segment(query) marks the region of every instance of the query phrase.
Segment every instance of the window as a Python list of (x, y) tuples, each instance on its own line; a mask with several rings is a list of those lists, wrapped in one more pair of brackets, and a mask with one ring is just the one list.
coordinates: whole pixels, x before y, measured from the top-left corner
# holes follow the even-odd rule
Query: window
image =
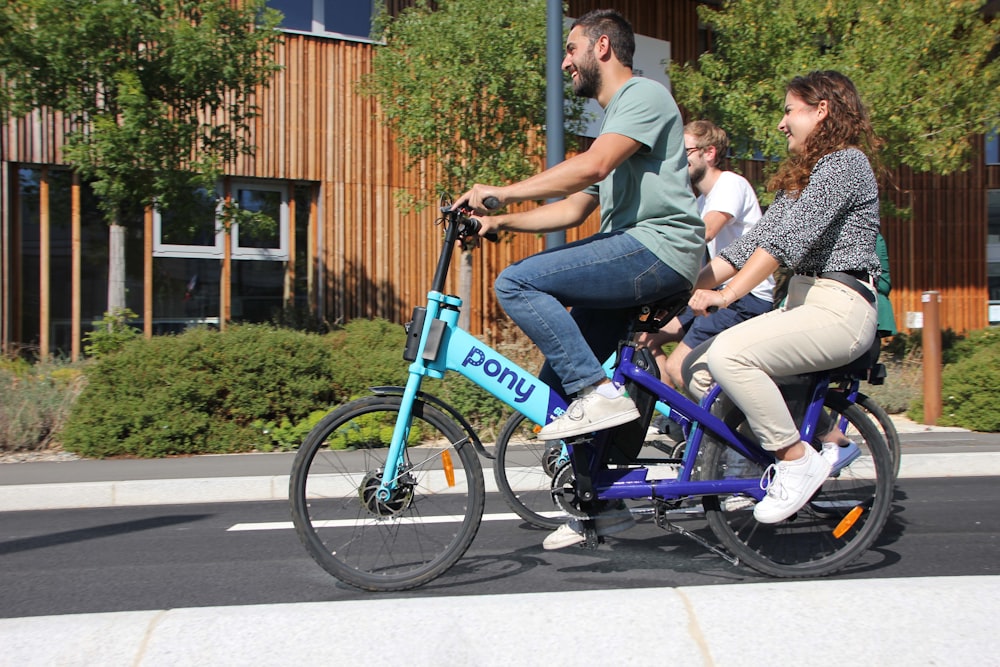
[(268, 0), (267, 5), (284, 13), (282, 28), (292, 30), (329, 35), (353, 40), (368, 41), (371, 35), (372, 19), (376, 10), (376, 2), (372, 0)]
[(996, 129), (985, 136), (985, 160), (986, 164), (1000, 164), (1000, 138)]
[(220, 233), (216, 220), (216, 204), (215, 193), (209, 193), (202, 189), (198, 189), (189, 200), (175, 203), (166, 211), (154, 213), (154, 244), (153, 253), (155, 257), (208, 257), (221, 258), (223, 253), (224, 234)]
[(232, 198), (242, 210), (257, 213), (263, 213), (275, 223), (269, 230), (245, 230), (234, 224), (232, 236), (232, 258), (237, 259), (286, 261), (288, 257), (289, 208), (287, 187), (279, 186), (268, 186), (239, 182), (232, 187)]
[[(210, 258), (219, 259), (223, 258), (226, 235), (218, 219), (217, 196), (198, 189), (189, 201), (173, 205), (167, 210), (154, 212), (153, 257), (188, 258)], [(282, 185), (238, 180), (231, 185), (231, 198), (241, 209), (264, 214), (276, 223), (268, 230), (241, 230), (239, 224), (234, 224), (229, 240), (233, 259), (250, 260), (286, 261), (288, 257), (289, 218), (288, 213), (288, 188)]]

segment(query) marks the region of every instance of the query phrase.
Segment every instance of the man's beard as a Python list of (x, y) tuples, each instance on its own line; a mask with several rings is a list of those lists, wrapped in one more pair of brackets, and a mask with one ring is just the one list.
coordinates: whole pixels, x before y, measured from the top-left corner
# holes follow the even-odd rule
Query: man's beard
[(702, 165), (697, 167), (691, 167), (689, 170), (689, 175), (691, 182), (694, 187), (697, 187), (707, 174), (707, 166)]
[(591, 58), (582, 66), (577, 66), (577, 78), (574, 83), (574, 92), (578, 97), (589, 98), (596, 98), (599, 89), (601, 85), (601, 73), (595, 61)]

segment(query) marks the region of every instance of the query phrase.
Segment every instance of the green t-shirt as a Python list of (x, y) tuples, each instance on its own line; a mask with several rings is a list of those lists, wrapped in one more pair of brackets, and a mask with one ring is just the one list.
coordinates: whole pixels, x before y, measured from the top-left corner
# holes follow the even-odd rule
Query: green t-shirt
[(673, 98), (664, 86), (649, 79), (634, 76), (620, 88), (607, 106), (600, 132), (621, 134), (640, 142), (644, 146), (588, 191), (599, 196), (601, 215), (601, 233), (624, 229), (668, 265), (693, 284), (699, 271), (705, 248), (705, 226), (697, 211), (696, 199), (689, 184), (681, 115)]

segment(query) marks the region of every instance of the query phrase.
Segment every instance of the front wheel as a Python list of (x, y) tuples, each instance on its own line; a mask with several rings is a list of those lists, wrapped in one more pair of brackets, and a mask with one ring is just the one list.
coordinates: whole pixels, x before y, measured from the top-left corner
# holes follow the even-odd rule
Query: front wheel
[(400, 472), (389, 498), (379, 498), (378, 491), (402, 398), (395, 396), (374, 396), (353, 401), (328, 414), (308, 435), (295, 458), (289, 482), (293, 521), (297, 534), (314, 560), (333, 576), (356, 587), (376, 591), (404, 590), (425, 584), (445, 572), (464, 554), (478, 531), (486, 500), (482, 469), (463, 429), (440, 411), (418, 399), (412, 405), (412, 422)]
[[(753, 516), (753, 500), (743, 496), (706, 496), (703, 500), (707, 522), (719, 541), (735, 556), (752, 568), (769, 575), (780, 577), (804, 577), (828, 575), (845, 567), (861, 556), (877, 539), (890, 513), (894, 481), (889, 451), (879, 430), (859, 407), (848, 402), (839, 394), (829, 393), (824, 406), (844, 419), (845, 433), (860, 448), (860, 456), (829, 478), (806, 505), (789, 519), (776, 524), (758, 523)], [(759, 466), (750, 464), (727, 447), (711, 440), (703, 448), (705, 470), (710, 479), (719, 479), (729, 476), (759, 477), (762, 473)], [(739, 415), (743, 422), (735, 429), (749, 434), (745, 418)]]

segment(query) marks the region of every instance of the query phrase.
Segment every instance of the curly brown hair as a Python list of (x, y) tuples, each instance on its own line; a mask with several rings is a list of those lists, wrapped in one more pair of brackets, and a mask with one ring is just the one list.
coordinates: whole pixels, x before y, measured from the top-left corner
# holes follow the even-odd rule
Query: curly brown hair
[(828, 107), (828, 114), (805, 140), (805, 146), (802, 152), (790, 155), (768, 182), (768, 190), (784, 190), (789, 193), (798, 193), (808, 184), (812, 170), (818, 160), (829, 153), (851, 147), (858, 148), (866, 154), (874, 170), (879, 173), (881, 168), (877, 154), (883, 143), (874, 133), (868, 113), (853, 82), (846, 76), (837, 71), (827, 70), (812, 72), (792, 79), (786, 87), (786, 92), (791, 93), (810, 106), (815, 106), (825, 99)]

